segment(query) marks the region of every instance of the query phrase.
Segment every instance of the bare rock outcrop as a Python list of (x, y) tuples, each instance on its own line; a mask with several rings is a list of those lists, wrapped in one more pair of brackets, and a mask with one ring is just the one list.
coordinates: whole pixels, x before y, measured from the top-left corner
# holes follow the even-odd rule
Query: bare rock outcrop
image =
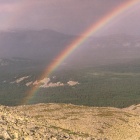
[(0, 106), (0, 140), (140, 140), (140, 105), (134, 105), (128, 108), (120, 109), (109, 107), (93, 107), (79, 106), (68, 104), (39, 104), (35, 105), (31, 105), (12, 107)]

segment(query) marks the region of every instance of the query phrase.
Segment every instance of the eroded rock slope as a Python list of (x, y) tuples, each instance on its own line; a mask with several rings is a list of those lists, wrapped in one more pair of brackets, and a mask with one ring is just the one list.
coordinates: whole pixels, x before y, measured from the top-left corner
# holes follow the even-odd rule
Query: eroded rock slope
[(0, 106), (0, 140), (140, 140), (140, 105), (134, 105), (128, 108), (120, 109), (109, 107), (93, 107), (79, 106), (68, 104), (39, 104), (35, 105), (32, 105), (13, 107)]

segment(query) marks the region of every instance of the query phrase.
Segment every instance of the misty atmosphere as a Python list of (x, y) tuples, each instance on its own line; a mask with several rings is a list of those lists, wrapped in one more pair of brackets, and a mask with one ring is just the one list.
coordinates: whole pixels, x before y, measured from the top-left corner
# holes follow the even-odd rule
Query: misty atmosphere
[[(138, 2), (128, 9), (120, 8), (123, 12), (115, 17), (109, 17), (107, 23), (100, 29), (90, 35), (84, 34), (87, 29), (95, 24), (109, 13), (121, 5), (122, 1), (117, 1), (104, 0), (108, 2), (102, 3), (96, 0), (87, 2), (86, 1), (80, 2), (79, 0), (66, 2), (62, 0), (58, 4), (55, 0), (46, 2), (44, 0), (40, 1), (32, 1), (28, 2), (24, 1), (19, 2), (15, 0), (13, 1), (1, 1), (1, 15), (5, 20), (5, 24), (3, 20), (0, 27), (0, 75), (1, 89), (0, 96), (1, 104), (6, 105), (13, 105), (41, 103), (57, 102), (96, 106), (105, 106), (126, 107), (135, 103), (139, 103), (140, 99), (139, 89), (136, 84), (139, 84), (140, 56), (140, 31), (138, 26), (140, 22), (139, 17), (139, 9), (140, 5)], [(78, 38), (84, 38), (85, 41), (79, 45), (60, 62), (59, 58), (58, 56)], [(60, 64), (47, 75), (42, 76), (52, 63), (57, 60)], [(32, 96), (30, 98), (30, 92), (34, 87), (38, 86)], [(69, 86), (68, 82), (76, 82), (79, 84)], [(46, 78), (50, 80), (44, 83), (39, 82)], [(24, 98), (29, 98), (27, 103), (23, 103)], [(108, 102), (104, 102), (104, 98), (108, 97), (109, 95)], [(124, 83), (123, 89), (120, 85), (119, 87), (120, 82)], [(69, 8), (64, 7), (69, 3)], [(133, 94), (133, 100), (131, 100), (132, 96), (128, 94)], [(103, 87), (107, 84), (105, 90)], [(92, 103), (89, 99), (90, 97), (93, 102)], [(131, 81), (134, 85), (130, 85)], [(100, 86), (100, 90), (96, 87)], [(122, 95), (122, 102), (120, 99)], [(27, 77), (25, 79), (21, 77)], [(17, 80), (19, 82), (13, 82)], [(36, 84), (42, 84), (40, 86)], [(130, 93), (130, 89), (133, 91)], [(128, 83), (124, 81), (129, 81)]]
[[(0, 125), (0, 139), (22, 139), (26, 133), (26, 128), (19, 127), (18, 136), (16, 136), (16, 125), (21, 121), (17, 119), (22, 118), (26, 123), (29, 137), (24, 137), (25, 140), (48, 139), (53, 140), (53, 136), (57, 140), (61, 139), (60, 133), (63, 137), (62, 139), (79, 140), (90, 140), (93, 138), (105, 138), (102, 140), (136, 140), (140, 139), (139, 126), (140, 83), (140, 0), (77, 0), (19, 0), (0, 0), (0, 106), (1, 114), (6, 112), (10, 119), (10, 122), (6, 117), (1, 117), (6, 123), (7, 129)], [(30, 130), (28, 127), (30, 120), (34, 123), (34, 129)], [(42, 124), (42, 120), (45, 120), (44, 124), (47, 126), (47, 130)], [(12, 120), (18, 120), (13, 126)], [(47, 134), (51, 132), (48, 136), (44, 136), (43, 132)], [(126, 130), (131, 130), (130, 135)], [(14, 117), (10, 114), (17, 114)], [(96, 123), (93, 128), (93, 122)]]

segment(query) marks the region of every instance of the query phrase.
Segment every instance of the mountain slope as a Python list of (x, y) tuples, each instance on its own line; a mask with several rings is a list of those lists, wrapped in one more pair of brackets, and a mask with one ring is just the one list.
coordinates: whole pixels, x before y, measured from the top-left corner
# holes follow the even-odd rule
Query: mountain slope
[(140, 137), (140, 105), (135, 105), (128, 108), (123, 109), (119, 109), (110, 107), (101, 107), (103, 108), (95, 107), (77, 106), (69, 104), (36, 104), (38, 105), (24, 106), (12, 107), (0, 106), (0, 111), (1, 109), (0, 116), (1, 116), (0, 121), (0, 139), (15, 139), (34, 140), (39, 139), (46, 140), (44, 139), (57, 140), (63, 140), (67, 139), (72, 140), (90, 140), (95, 139), (95, 140), (99, 139), (108, 140), (138, 140)]

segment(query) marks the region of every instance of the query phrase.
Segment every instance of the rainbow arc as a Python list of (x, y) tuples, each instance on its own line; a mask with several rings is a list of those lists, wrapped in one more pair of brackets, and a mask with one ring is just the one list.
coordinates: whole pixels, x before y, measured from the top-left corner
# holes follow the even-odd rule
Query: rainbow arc
[[(48, 77), (66, 58), (77, 48), (81, 46), (90, 36), (94, 34), (98, 31), (100, 30), (112, 21), (117, 17), (131, 8), (135, 5), (139, 3), (140, 1), (140, 0), (125, 0), (128, 1), (124, 3), (119, 6), (112, 11), (108, 14), (95, 23), (92, 24), (88, 29), (83, 32), (82, 36), (81, 36), (77, 38), (61, 52), (50, 64), (44, 71), (45, 72), (41, 75), (39, 80), (38, 81), (42, 80), (44, 77)], [(22, 104), (24, 104), (28, 103), (28, 102), (38, 90), (39, 89), (39, 85), (34, 87), (27, 93), (27, 96), (23, 99)]]

